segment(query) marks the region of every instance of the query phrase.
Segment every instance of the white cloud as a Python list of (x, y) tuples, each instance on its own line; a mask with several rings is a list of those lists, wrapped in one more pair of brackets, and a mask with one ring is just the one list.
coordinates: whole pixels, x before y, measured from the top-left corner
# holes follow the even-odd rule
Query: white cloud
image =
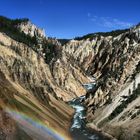
[(90, 14), (90, 17), (88, 16), (92, 22), (100, 26), (103, 26), (109, 28), (120, 28), (118, 27), (123, 28), (127, 28), (132, 26), (134, 24), (129, 22), (119, 20), (119, 19), (109, 17), (105, 17), (91, 16)]

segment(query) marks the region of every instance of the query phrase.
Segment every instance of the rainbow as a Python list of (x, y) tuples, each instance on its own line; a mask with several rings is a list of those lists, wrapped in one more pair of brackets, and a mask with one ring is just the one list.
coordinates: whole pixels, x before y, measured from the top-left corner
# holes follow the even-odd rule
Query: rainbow
[(11, 117), (17, 122), (18, 122), (19, 126), (21, 126), (21, 128), (31, 136), (35, 137), (35, 139), (44, 140), (68, 140), (68, 138), (67, 138), (61, 134), (49, 127), (44, 123), (40, 121), (38, 121), (21, 112), (15, 110), (10, 108), (6, 108), (6, 111), (10, 116)]

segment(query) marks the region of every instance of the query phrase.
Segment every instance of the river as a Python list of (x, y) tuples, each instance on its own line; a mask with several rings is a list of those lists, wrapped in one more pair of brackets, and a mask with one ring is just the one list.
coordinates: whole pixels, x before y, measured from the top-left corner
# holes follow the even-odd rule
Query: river
[[(70, 130), (73, 140), (109, 140), (109, 139), (104, 137), (104, 136), (99, 133), (98, 134), (92, 130), (90, 130), (87, 128), (86, 127), (86, 122), (85, 118), (86, 114), (86, 109), (82, 103), (85, 98), (85, 96), (81, 96), (81, 97), (74, 99), (73, 100), (69, 102), (69, 105), (73, 107), (75, 109), (75, 113), (73, 117), (72, 124)], [(88, 89), (90, 88), (91, 90), (91, 86), (90, 84), (88, 88), (88, 86), (87, 83), (86, 85)]]

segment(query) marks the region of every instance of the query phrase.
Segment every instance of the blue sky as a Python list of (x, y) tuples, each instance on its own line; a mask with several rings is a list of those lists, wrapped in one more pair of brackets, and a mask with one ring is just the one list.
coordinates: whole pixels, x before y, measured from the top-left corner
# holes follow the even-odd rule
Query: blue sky
[(77, 36), (81, 36), (90, 33), (104, 31), (110, 31), (116, 29), (128, 28), (129, 27), (140, 22), (140, 0), (2, 0), (0, 6), (0, 14), (11, 18), (21, 18), (26, 17), (30, 19), (33, 23), (40, 27), (44, 28), (47, 36), (55, 37), (60, 38), (72, 38)]

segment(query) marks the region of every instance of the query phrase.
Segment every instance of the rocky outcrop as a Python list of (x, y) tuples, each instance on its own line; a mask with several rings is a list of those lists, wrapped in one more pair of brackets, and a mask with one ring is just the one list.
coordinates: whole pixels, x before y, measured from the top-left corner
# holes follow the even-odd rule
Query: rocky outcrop
[(17, 27), (20, 31), (25, 33), (26, 35), (30, 35), (32, 37), (37, 37), (42, 38), (46, 37), (44, 29), (41, 29), (37, 27), (37, 26), (33, 24), (29, 21), (24, 21), (26, 22), (21, 22), (21, 23), (17, 25)]

